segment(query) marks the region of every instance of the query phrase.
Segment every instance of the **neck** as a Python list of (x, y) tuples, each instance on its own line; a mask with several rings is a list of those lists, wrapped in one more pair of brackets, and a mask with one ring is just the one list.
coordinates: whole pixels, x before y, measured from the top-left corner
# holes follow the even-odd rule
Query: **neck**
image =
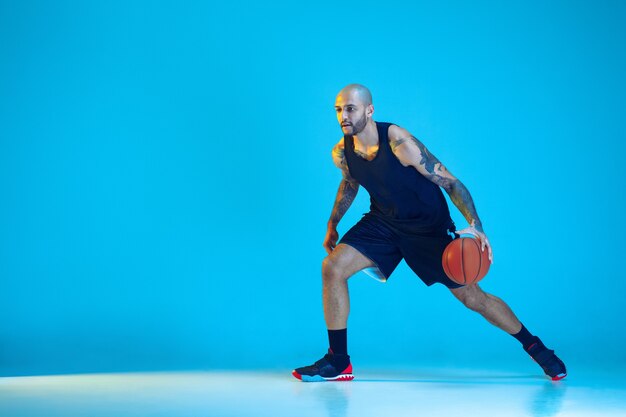
[(367, 146), (373, 145), (377, 144), (379, 139), (375, 121), (373, 119), (369, 119), (364, 129), (358, 135), (354, 135), (354, 138), (360, 143)]

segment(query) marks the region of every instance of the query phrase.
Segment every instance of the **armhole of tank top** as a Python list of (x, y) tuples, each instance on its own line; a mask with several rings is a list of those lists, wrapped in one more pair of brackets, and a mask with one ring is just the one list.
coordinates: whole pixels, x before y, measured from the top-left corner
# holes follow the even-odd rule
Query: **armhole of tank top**
[(381, 133), (384, 133), (385, 138), (386, 146), (383, 146), (387, 149), (393, 154), (393, 153), (389, 139), (389, 128), (391, 125), (391, 123), (385, 122), (377, 122), (380, 126), (381, 127), (379, 131), (379, 144), (380, 142)]

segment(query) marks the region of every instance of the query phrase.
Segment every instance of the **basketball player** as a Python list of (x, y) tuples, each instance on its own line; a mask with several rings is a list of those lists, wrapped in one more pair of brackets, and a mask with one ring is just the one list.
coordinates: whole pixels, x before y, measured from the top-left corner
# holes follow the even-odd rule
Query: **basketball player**
[[(330, 347), (327, 354), (312, 365), (295, 369), (292, 375), (303, 381), (350, 380), (354, 378), (347, 348), (347, 322), (349, 311), (348, 279), (358, 271), (368, 269), (384, 281), (388, 279), (402, 258), (426, 285), (442, 284), (469, 309), (479, 313), (492, 324), (515, 337), (552, 380), (560, 380), (566, 376), (565, 364), (537, 337), (531, 334), (502, 300), (485, 292), (476, 284), (462, 286), (452, 281), (446, 276), (442, 266), (442, 254), (448, 243), (458, 234), (469, 233), (480, 239), (482, 250), (488, 250), (490, 260), (494, 260), (492, 250), (469, 192), (423, 144), (406, 130), (395, 124), (376, 122), (372, 118), (374, 110), (371, 93), (364, 85), (352, 84), (342, 89), (336, 98), (335, 107), (344, 136), (332, 150), (333, 161), (343, 174), (326, 232), (324, 246), (328, 254), (322, 263), (324, 315), (327, 327)], [(338, 244), (337, 225), (354, 200), (360, 185), (369, 192), (371, 203), (370, 211), (344, 235)], [(441, 188), (445, 190), (470, 226), (460, 231), (456, 230)]]

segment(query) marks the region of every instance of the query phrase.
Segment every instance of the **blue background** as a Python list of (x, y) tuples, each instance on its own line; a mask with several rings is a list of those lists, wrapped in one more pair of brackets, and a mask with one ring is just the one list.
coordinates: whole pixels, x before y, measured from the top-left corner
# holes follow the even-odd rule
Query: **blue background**
[[(507, 301), (530, 330), (540, 335), (571, 367), (625, 365), (623, 236), (626, 91), (626, 6), (621, 2), (440, 2), (436, 3), (384, 2), (295, 4), (258, 2), (12, 2), (0, 1), (0, 372), (4, 375), (151, 369), (272, 368), (289, 370), (319, 358), (327, 346), (321, 303), (320, 266), (325, 253), (321, 244), (341, 173), (331, 163), (330, 151), (341, 135), (333, 109), (335, 95), (343, 85), (357, 81), (370, 87), (374, 96), (375, 120), (394, 122), (412, 131), (470, 190), (494, 250), (494, 264), (482, 287)], [(464, 308), (442, 286), (427, 288), (403, 264), (385, 285), (360, 273), (351, 279), (350, 351), (358, 365), (440, 364), (473, 367), (521, 365), (534, 372), (515, 341)], [(339, 228), (343, 233), (369, 208), (367, 193), (363, 189)], [(466, 227), (460, 213), (451, 205), (457, 228)]]

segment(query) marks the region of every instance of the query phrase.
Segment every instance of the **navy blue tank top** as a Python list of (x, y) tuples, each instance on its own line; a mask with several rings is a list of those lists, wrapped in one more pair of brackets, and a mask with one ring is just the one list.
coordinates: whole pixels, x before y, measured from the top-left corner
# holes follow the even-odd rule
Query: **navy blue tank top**
[(435, 184), (422, 175), (413, 167), (405, 167), (392, 152), (388, 137), (388, 129), (391, 123), (376, 122), (379, 140), (379, 148), (375, 157), (369, 161), (355, 154), (353, 135), (344, 135), (344, 151), (350, 175), (369, 192), (371, 204), (369, 214), (379, 217), (388, 224), (408, 233), (423, 233), (449, 227), (453, 224), (450, 215), (447, 203), (440, 187)]

